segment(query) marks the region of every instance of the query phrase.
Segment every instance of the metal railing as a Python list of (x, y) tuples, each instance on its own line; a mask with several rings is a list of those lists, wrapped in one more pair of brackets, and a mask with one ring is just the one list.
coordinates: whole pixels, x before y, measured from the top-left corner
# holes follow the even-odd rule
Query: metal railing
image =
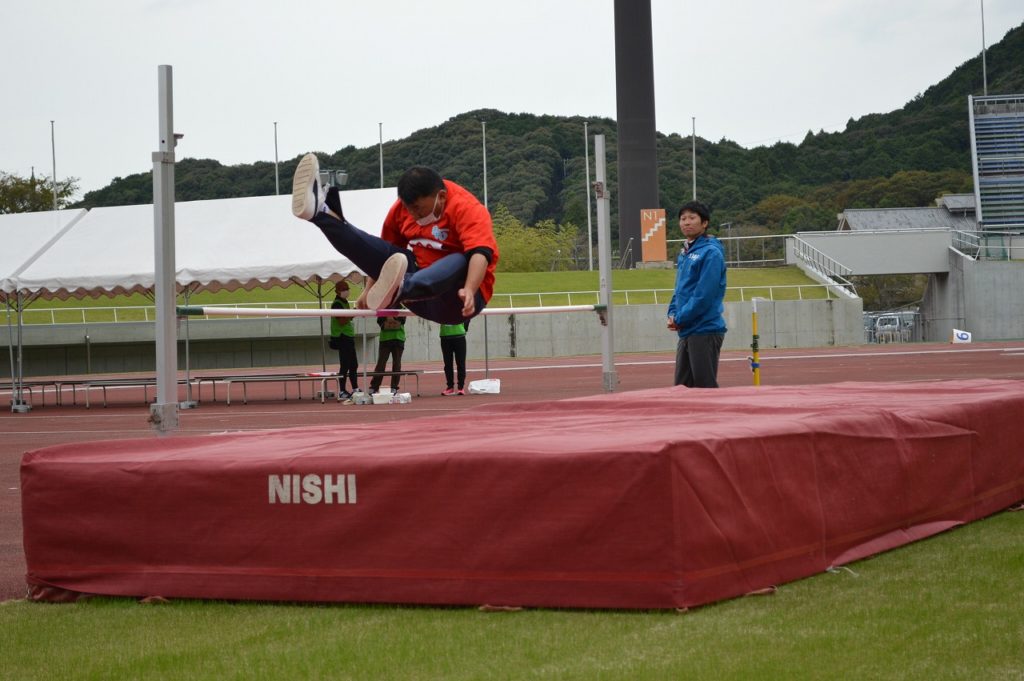
[[(715, 236), (723, 245), (727, 267), (774, 267), (786, 265), (785, 248), (785, 240), (793, 236), (788, 234), (768, 234), (748, 236)], [(676, 248), (681, 248), (685, 239), (667, 239), (665, 244), (671, 244)]]
[(1007, 261), (1024, 259), (1024, 231), (1000, 231), (994, 230), (972, 231), (965, 231), (955, 230), (952, 235), (952, 245), (957, 251), (974, 260), (1003, 260)]
[(819, 274), (835, 282), (837, 288), (844, 291), (848, 296), (857, 297), (855, 286), (846, 278), (854, 273), (850, 268), (843, 265), (799, 237), (793, 236), (794, 252), (796, 257), (802, 260)]
[[(144, 322), (154, 322), (156, 318), (156, 307), (151, 306), (125, 306), (83, 307), (73, 308), (65, 307), (39, 308), (27, 307), (23, 313), (24, 324), (42, 325), (51, 324), (90, 324)], [(317, 307), (314, 301), (295, 302), (239, 303), (224, 304), (220, 306), (263, 308), (313, 309)]]
[[(155, 321), (156, 313), (155, 306), (127, 306), (121, 307), (50, 308), (27, 308), (24, 312), (24, 323), (32, 325), (65, 324), (98, 324)], [(776, 301), (838, 298), (831, 286), (824, 284), (776, 285), (727, 287), (726, 301), (748, 301), (755, 297)], [(599, 292), (595, 290), (528, 293), (494, 294), (490, 303), (490, 307), (533, 307), (599, 304)], [(613, 291), (613, 305), (669, 304), (674, 289), (629, 289)], [(216, 307), (276, 308), (295, 309), (317, 309), (316, 301), (298, 301), (294, 302), (232, 303), (207, 306)], [(236, 315), (225, 315), (216, 319), (241, 319)]]
[[(776, 301), (838, 298), (831, 286), (824, 284), (793, 284), (791, 285), (776, 285), (727, 287), (726, 294), (726, 301), (747, 301), (757, 297)], [(598, 291), (564, 291), (556, 292), (502, 294), (494, 294), (490, 306), (515, 307), (598, 304)], [(674, 289), (631, 289), (613, 291), (612, 302), (617, 305), (669, 304)]]

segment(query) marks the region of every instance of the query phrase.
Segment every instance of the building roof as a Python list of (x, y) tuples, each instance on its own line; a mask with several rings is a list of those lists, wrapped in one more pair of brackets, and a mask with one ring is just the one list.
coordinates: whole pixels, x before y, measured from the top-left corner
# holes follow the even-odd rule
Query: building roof
[(977, 228), (973, 215), (952, 214), (947, 208), (933, 207), (920, 208), (852, 209), (845, 210), (839, 217), (839, 231), (875, 231), (921, 229), (972, 230)]
[(966, 212), (975, 213), (976, 208), (975, 203), (975, 197), (972, 192), (971, 194), (949, 194), (936, 199), (936, 206), (944, 208), (952, 212)]

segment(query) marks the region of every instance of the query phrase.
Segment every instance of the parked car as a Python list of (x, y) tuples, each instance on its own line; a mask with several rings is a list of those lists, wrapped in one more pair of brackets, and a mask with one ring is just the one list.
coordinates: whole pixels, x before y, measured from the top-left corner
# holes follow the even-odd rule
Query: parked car
[(910, 325), (907, 324), (901, 315), (895, 314), (885, 314), (878, 317), (875, 322), (875, 340), (880, 343), (895, 342), (901, 342), (906, 341), (909, 334)]

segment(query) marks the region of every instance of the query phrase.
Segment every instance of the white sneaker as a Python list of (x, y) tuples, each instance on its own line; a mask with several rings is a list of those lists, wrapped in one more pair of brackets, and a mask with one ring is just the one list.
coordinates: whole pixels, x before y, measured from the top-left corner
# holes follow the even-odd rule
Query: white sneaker
[(319, 182), (319, 166), (317, 158), (314, 154), (308, 153), (300, 161), (293, 176), (292, 197), (292, 211), (295, 216), (304, 220), (310, 220), (316, 215), (324, 201), (324, 191)]
[(396, 300), (400, 292), (408, 266), (407, 256), (402, 253), (394, 253), (385, 261), (379, 277), (367, 293), (366, 303), (368, 308), (373, 310), (388, 309)]

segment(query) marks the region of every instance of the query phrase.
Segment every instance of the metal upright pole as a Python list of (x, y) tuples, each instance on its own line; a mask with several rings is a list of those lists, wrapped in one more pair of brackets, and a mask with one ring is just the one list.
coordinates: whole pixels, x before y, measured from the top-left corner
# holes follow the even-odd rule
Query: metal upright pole
[(696, 178), (697, 174), (696, 165), (695, 142), (695, 117), (692, 117), (692, 131), (691, 135), (692, 153), (692, 198), (695, 202), (697, 199), (697, 189)]
[(984, 96), (987, 96), (987, 78), (986, 55), (986, 46), (984, 20), (984, 0), (980, 0), (981, 8), (982, 45), (982, 54), (981, 52), (983, 71), (983, 92)]
[(379, 158), (380, 180), (380, 187), (384, 189), (384, 181), (383, 158), (382, 135), (382, 122), (379, 122)]
[(489, 208), (488, 204), (487, 181), (487, 163), (486, 140), (486, 122), (481, 120), (482, 128), (482, 140), (483, 162), (483, 175), (484, 197), (484, 204), (485, 208)]
[(175, 312), (175, 243), (174, 224), (175, 208), (174, 175), (176, 136), (173, 130), (173, 95), (172, 66), (161, 64), (158, 68), (159, 150), (152, 153), (153, 167), (155, 273), (156, 333), (156, 360), (157, 380), (156, 403), (151, 406), (150, 420), (155, 431), (163, 435), (178, 430), (177, 380), (177, 336)]
[(53, 210), (57, 212), (58, 208), (57, 181), (55, 155), (55, 143), (54, 120), (51, 120), (51, 141), (52, 161), (53, 179), (52, 177), (53, 186)]
[(752, 300), (752, 344), (751, 342), (752, 355), (750, 359), (750, 365), (752, 369), (753, 379), (753, 386), (761, 386), (759, 346), (759, 335), (757, 306), (758, 300), (766, 300), (755, 296)]
[(610, 195), (607, 184), (606, 167), (605, 138), (603, 134), (595, 136), (595, 193), (597, 204), (597, 210), (600, 288), (599, 293), (600, 304), (605, 306), (606, 323), (601, 330), (603, 385), (605, 392), (613, 392), (618, 382), (614, 362), (614, 344), (612, 298), (610, 225)]
[(591, 191), (589, 151), (588, 122), (584, 121), (584, 128), (585, 155), (586, 177), (587, 217), (588, 253), (588, 271), (593, 271), (593, 247), (592, 228), (591, 213), (592, 209), (591, 202)]
[(274, 139), (275, 161), (275, 195), (280, 195), (279, 170), (278, 145), (277, 122), (273, 122), (274, 128)]

